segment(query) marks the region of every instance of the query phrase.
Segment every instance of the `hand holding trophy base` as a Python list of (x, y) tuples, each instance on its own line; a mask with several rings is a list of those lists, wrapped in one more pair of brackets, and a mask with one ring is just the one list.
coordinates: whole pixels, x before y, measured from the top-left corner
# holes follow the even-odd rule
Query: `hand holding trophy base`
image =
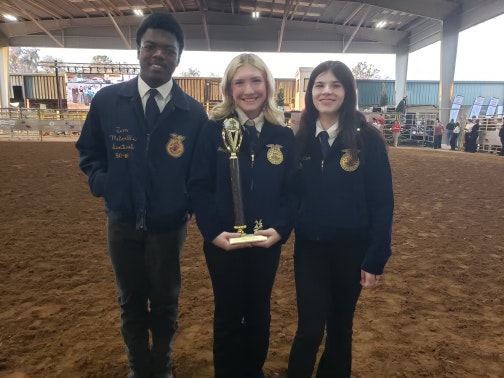
[(237, 238), (230, 238), (228, 242), (232, 245), (247, 243), (250, 243), (266, 241), (268, 239), (266, 236), (262, 235), (247, 234), (243, 231), (246, 226), (236, 226), (234, 227), (239, 233), (243, 235)]

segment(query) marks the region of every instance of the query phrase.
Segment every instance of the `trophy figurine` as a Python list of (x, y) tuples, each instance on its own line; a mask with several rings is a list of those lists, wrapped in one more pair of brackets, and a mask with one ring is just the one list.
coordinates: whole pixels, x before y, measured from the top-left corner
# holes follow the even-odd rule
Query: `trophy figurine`
[(230, 244), (250, 243), (267, 240), (266, 236), (261, 235), (245, 234), (246, 225), (245, 221), (243, 203), (239, 165), (238, 154), (243, 138), (243, 136), (240, 124), (235, 118), (225, 119), (222, 131), (222, 137), (224, 145), (230, 154), (229, 160), (230, 164), (230, 172), (232, 189), (234, 216), (235, 224), (234, 229), (242, 235), (239, 237), (230, 239)]

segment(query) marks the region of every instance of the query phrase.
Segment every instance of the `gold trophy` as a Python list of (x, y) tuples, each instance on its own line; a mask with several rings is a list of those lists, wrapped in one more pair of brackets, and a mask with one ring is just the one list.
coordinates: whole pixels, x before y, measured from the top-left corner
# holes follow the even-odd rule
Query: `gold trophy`
[(229, 240), (230, 244), (252, 243), (267, 240), (266, 236), (261, 235), (245, 234), (246, 225), (245, 221), (243, 203), (239, 165), (238, 154), (243, 138), (243, 136), (240, 124), (234, 117), (224, 120), (222, 132), (222, 138), (224, 145), (230, 154), (229, 160), (230, 162), (230, 170), (232, 190), (235, 225), (234, 229), (242, 235), (236, 238), (232, 238)]

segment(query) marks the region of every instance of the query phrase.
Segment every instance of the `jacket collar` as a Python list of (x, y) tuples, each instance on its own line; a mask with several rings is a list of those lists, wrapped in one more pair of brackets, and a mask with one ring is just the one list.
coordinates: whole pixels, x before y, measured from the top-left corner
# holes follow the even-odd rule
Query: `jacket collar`
[[(171, 92), (172, 94), (172, 98), (169, 104), (171, 103), (175, 106), (183, 110), (189, 110), (189, 104), (186, 95), (178, 85), (174, 79), (173, 81), (173, 87)], [(126, 84), (120, 89), (119, 96), (129, 97), (133, 101), (140, 100), (140, 96), (138, 90), (138, 77), (136, 77), (124, 83)], [(165, 108), (167, 111), (168, 105)]]

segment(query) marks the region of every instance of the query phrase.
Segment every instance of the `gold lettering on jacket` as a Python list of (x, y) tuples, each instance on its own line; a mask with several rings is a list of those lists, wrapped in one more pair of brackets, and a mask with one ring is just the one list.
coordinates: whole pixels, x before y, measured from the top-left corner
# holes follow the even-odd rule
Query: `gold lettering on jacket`
[(129, 129), (117, 126), (114, 130), (115, 134), (114, 133), (107, 135), (112, 143), (111, 149), (114, 151), (113, 157), (116, 159), (129, 159), (131, 155), (128, 151), (132, 151), (136, 149), (135, 143), (137, 140), (133, 135), (129, 133)]

